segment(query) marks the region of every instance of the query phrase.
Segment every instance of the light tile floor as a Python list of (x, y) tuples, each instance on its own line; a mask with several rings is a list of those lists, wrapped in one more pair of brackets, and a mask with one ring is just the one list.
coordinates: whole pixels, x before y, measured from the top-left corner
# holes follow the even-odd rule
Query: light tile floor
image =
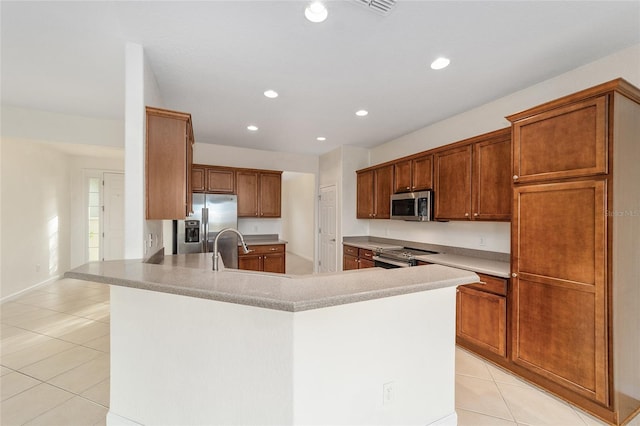
[[(0, 387), (1, 391), (0, 422), (2, 426), (25, 425), (69, 426), (104, 425), (109, 402), (109, 286), (101, 284), (69, 279), (62, 279), (50, 285), (44, 286), (1, 305)], [(461, 349), (456, 352), (456, 407), (459, 426), (544, 425), (580, 426), (603, 425), (600, 421)], [(295, 271), (305, 271), (305, 263), (292, 262)], [(629, 425), (640, 426), (640, 417), (636, 417)]]

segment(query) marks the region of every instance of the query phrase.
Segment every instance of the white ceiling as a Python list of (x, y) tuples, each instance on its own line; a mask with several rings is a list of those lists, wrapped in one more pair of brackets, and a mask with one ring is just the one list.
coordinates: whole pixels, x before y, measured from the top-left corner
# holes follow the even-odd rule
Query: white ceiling
[[(167, 108), (192, 113), (197, 142), (320, 155), (343, 144), (371, 147), (531, 85), (640, 42), (640, 1), (469, 2), (399, 1), (393, 11), (385, 18), (350, 0), (327, 2), (330, 17), (321, 25), (307, 22), (302, 15), (308, 1), (185, 1), (41, 2), (1, 1), (2, 104), (101, 118), (124, 118), (124, 43), (130, 41), (141, 44), (154, 72)], [(440, 54), (452, 59), (446, 70), (432, 71), (428, 64)], [(272, 88), (281, 94), (276, 100), (266, 99), (261, 93)], [(353, 114), (362, 107), (371, 113), (362, 119)], [(245, 129), (249, 123), (261, 128), (254, 134)], [(326, 136), (325, 142), (316, 141), (317, 136)]]

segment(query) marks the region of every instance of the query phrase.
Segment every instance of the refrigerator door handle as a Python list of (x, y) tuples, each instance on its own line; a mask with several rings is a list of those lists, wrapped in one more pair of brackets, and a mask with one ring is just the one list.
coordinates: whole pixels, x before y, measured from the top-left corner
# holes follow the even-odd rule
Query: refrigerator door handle
[(202, 232), (201, 236), (203, 248), (202, 252), (207, 253), (208, 251), (208, 208), (204, 207), (203, 209), (202, 207), (202, 211), (201, 218), (202, 216), (201, 228), (201, 232)]

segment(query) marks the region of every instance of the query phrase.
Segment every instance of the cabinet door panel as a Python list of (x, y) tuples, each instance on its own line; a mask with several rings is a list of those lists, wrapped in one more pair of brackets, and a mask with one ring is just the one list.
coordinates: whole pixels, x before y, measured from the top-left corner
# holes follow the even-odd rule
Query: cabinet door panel
[(343, 255), (343, 271), (358, 269), (358, 258), (353, 256), (348, 255), (344, 254), (346, 255)]
[(412, 191), (419, 191), (433, 188), (432, 178), (433, 174), (433, 155), (429, 155), (412, 160)]
[(518, 183), (607, 173), (607, 106), (606, 95), (597, 98), (589, 99), (520, 120), (513, 124), (514, 157), (513, 170)]
[(514, 289), (516, 299), (515, 314), (514, 343), (512, 357), (515, 363), (556, 382), (576, 392), (603, 403), (608, 401), (607, 385), (606, 332), (604, 328), (602, 300), (597, 293), (570, 289), (561, 286), (541, 283), (520, 278), (516, 282)]
[(205, 169), (201, 167), (197, 167), (193, 166), (191, 170), (191, 184), (192, 192), (205, 192)]
[(258, 217), (258, 173), (254, 172), (250, 172), (238, 171), (236, 175), (237, 183), (238, 215), (240, 217)]
[(190, 172), (188, 165), (189, 145), (187, 129), (187, 123), (184, 119), (153, 115), (148, 108), (147, 113), (146, 179), (147, 194), (146, 192), (147, 204), (146, 219), (150, 220), (163, 219), (182, 219), (186, 217), (188, 205), (187, 194), (191, 192), (190, 183), (187, 176)]
[(394, 164), (394, 192), (397, 193), (410, 192), (411, 190), (412, 183), (411, 179), (412, 175), (411, 170), (411, 160), (406, 160)]
[(506, 297), (496, 295), (460, 286), (457, 292), (457, 315), (456, 328), (457, 336), (501, 356), (506, 356)]
[(456, 148), (438, 153), (435, 158), (436, 190), (434, 195), (435, 199), (435, 217), (442, 220), (451, 219), (470, 219), (471, 205), (471, 153), (472, 147), (471, 145), (460, 148)]
[(391, 165), (375, 169), (375, 203), (374, 218), (379, 219), (386, 219), (390, 218), (390, 207), (393, 179), (393, 166)]
[(518, 277), (513, 280), (514, 297), (512, 360), (516, 363), (578, 393), (602, 403), (608, 403), (608, 388), (606, 284), (606, 180), (589, 180), (583, 181), (515, 187), (514, 193), (514, 219), (512, 232), (513, 260), (512, 264)]
[(260, 173), (260, 194), (259, 198), (260, 208), (260, 217), (281, 217), (281, 175), (278, 173)]
[(207, 192), (214, 193), (227, 193), (231, 194), (235, 192), (235, 175), (234, 171), (229, 169), (208, 168), (206, 169), (207, 179)]
[(267, 254), (263, 256), (263, 262), (264, 272), (281, 273), (285, 273), (285, 253), (277, 253), (275, 254)]
[(238, 261), (238, 268), (242, 270), (262, 271), (263, 267), (262, 262), (262, 255), (245, 255), (243, 256), (239, 256)]
[(473, 198), (473, 220), (510, 220), (512, 199), (511, 184), (512, 179), (511, 168), (511, 146), (510, 133), (503, 140), (475, 143), (473, 150), (474, 165)]
[(359, 261), (359, 269), (371, 268), (375, 267), (374, 261), (365, 259), (364, 258), (360, 258)]
[(517, 273), (562, 280), (575, 284), (592, 287), (596, 285), (604, 285), (605, 235), (606, 216), (605, 207), (605, 181), (584, 181), (578, 182), (517, 187), (515, 195), (519, 217), (516, 227), (517, 237)]
[(372, 217), (374, 212), (374, 175), (373, 171), (368, 171), (357, 174), (357, 213), (356, 217), (359, 218), (368, 219)]

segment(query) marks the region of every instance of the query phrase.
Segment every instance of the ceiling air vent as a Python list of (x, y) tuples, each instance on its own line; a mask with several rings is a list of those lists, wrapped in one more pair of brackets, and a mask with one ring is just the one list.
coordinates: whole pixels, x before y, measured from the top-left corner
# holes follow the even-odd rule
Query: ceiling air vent
[(356, 2), (366, 7), (370, 10), (374, 11), (381, 15), (386, 16), (392, 11), (396, 4), (396, 0), (353, 0)]

